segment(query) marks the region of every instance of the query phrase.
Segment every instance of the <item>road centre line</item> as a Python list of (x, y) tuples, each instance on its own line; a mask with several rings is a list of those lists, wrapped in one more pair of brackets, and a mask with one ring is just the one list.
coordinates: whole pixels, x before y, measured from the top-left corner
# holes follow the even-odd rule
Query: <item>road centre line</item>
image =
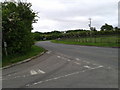
[(88, 66), (82, 66), (89, 69), (92, 67)]
[(1, 80), (9, 80), (19, 78), (24, 78), (32, 75), (23, 75), (21, 76), (16, 76), (12, 78), (7, 78), (9, 79), (6, 78)]
[[(32, 86), (46, 82), (59, 79), (70, 76), (78, 74), (82, 72), (88, 71), (94, 69), (102, 68), (104, 66), (96, 66), (98, 67), (90, 68), (89, 66), (89, 69), (84, 70), (76, 72), (75, 72), (61, 76), (56, 77), (42, 81), (36, 82), (31, 84), (27, 84), (26, 87)], [(88, 67), (87, 65), (86, 67)]]

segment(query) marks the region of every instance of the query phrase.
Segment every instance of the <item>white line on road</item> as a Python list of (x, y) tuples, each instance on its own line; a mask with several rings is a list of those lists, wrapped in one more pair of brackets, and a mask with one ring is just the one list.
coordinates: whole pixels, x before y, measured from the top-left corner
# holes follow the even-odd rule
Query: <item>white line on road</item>
[(90, 69), (92, 67), (88, 66), (83, 66), (86, 68)]
[(39, 69), (38, 72), (44, 74), (45, 74), (45, 72)]
[[(38, 70), (34, 71), (36, 70), (31, 70), (30, 73), (31, 74), (19, 76), (15, 76), (11, 78), (2, 79), (5, 80), (9, 80), (19, 78), (23, 78), (33, 75), (41, 74), (45, 74), (45, 72), (39, 69)], [(11, 76), (10, 74), (9, 77)]]
[(105, 67), (101, 65), (99, 66), (98, 67), (98, 68)]
[(59, 58), (61, 58), (61, 56), (56, 56)]
[(75, 59), (78, 61), (80, 61), (80, 59), (78, 58)]
[(82, 72), (88, 71), (94, 69), (102, 68), (104, 66), (93, 67), (95, 68), (91, 68), (88, 66), (84, 66), (90, 69), (88, 69), (84, 70), (76, 72), (75, 72), (61, 76), (56, 77), (42, 81), (37, 82), (32, 84), (27, 84), (26, 87), (32, 86), (46, 82), (50, 81), (55, 80), (66, 77), (78, 74)]
[(41, 73), (41, 74), (45, 74), (45, 72), (39, 69), (38, 70), (34, 71), (36, 70), (31, 70), (30, 73), (31, 75), (35, 75)]
[(53, 51), (47, 51), (49, 52), (45, 52), (48, 54), (49, 54)]
[(36, 75), (38, 73), (34, 70), (31, 70), (30, 73), (32, 75)]
[(59, 56), (56, 57), (60, 58), (64, 60), (70, 61), (72, 60)]

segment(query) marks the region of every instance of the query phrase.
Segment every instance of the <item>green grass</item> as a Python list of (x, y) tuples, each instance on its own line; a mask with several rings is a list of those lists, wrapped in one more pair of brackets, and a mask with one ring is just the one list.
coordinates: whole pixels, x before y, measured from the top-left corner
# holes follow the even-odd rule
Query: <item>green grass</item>
[(93, 46), (107, 47), (120, 47), (118, 43), (118, 40), (120, 40), (120, 38), (119, 38), (115, 36), (110, 36), (106, 37), (102, 37), (90, 38), (89, 37), (85, 38), (73, 38), (69, 39), (57, 40), (53, 40), (50, 42), (56, 43), (69, 44), (80, 45)]
[(23, 54), (18, 54), (10, 56), (5, 57), (7, 56), (3, 56), (2, 61), (2, 67), (12, 64), (17, 62), (22, 61), (29, 58), (37, 55), (41, 53), (47, 51), (45, 49), (37, 46), (33, 45), (30, 51), (25, 54), (21, 55)]

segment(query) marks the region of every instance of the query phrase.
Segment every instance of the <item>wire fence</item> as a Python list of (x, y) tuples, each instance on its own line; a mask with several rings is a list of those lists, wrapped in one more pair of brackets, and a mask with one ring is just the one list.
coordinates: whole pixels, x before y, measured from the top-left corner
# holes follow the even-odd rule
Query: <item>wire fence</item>
[(114, 36), (116, 35), (112, 36), (114, 35), (99, 35), (101, 36), (96, 36), (82, 37), (65, 37), (58, 40), (65, 41), (69, 41), (67, 42), (71, 41), (69, 42), (75, 42), (88, 43), (120, 43), (120, 37), (118, 36)]

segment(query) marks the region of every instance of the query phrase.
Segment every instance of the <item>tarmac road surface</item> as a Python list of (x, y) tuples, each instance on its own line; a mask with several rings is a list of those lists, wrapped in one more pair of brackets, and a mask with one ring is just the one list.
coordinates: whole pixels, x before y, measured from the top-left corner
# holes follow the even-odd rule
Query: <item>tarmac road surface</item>
[(25, 63), (6, 69), (3, 70), (3, 79), (2, 77), (3, 84), (3, 88), (118, 88), (118, 49), (116, 48), (108, 48), (89, 46), (72, 45), (58, 44), (52, 43), (49, 41), (45, 41), (41, 42), (37, 42), (36, 44), (37, 46), (41, 46), (48, 50), (45, 54), (29, 62)]

